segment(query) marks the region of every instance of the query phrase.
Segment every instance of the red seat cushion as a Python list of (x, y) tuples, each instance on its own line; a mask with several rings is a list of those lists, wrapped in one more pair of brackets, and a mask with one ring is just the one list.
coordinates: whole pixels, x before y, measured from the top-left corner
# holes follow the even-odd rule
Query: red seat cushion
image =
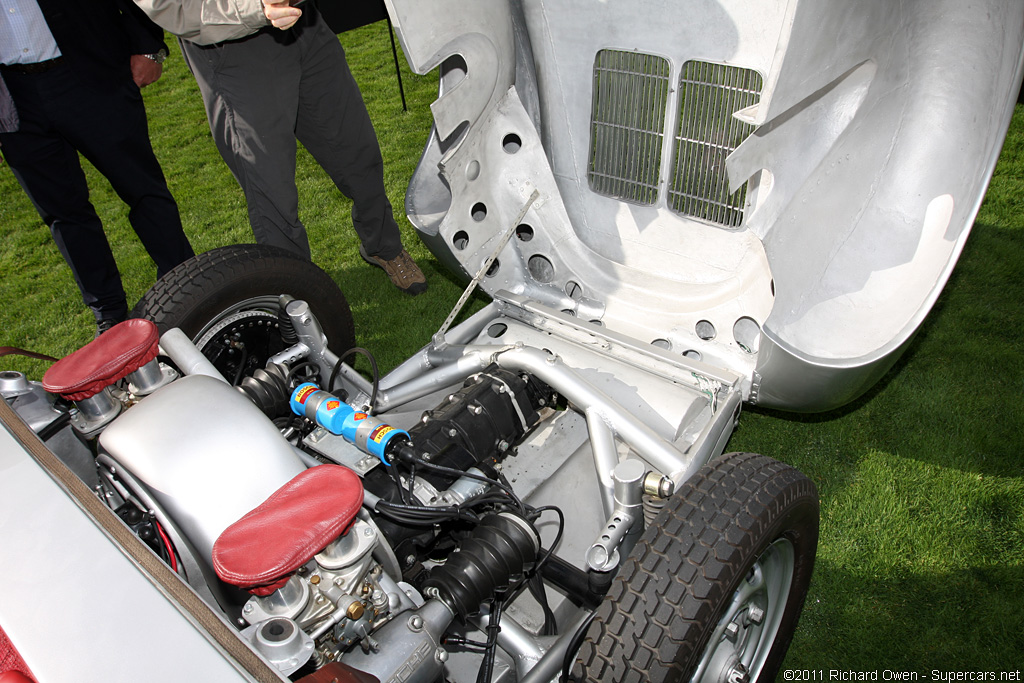
[(269, 594), (284, 584), (292, 573), (307, 562), (351, 525), (362, 503), (363, 489), (360, 479), (351, 469), (337, 465), (320, 465), (304, 471), (276, 491), (263, 503), (226, 529), (212, 547), (214, 567), (221, 580), (261, 595)]
[(143, 319), (132, 319), (118, 324), (83, 347), (60, 360), (49, 368), (43, 378), (43, 387), (47, 391), (73, 401), (87, 399), (146, 364), (157, 356), (159, 335), (157, 326), (151, 321)]
[(4, 630), (0, 626), (0, 683), (35, 683), (26, 664)]
[(35, 681), (20, 671), (13, 670), (0, 673), (0, 683), (35, 683)]

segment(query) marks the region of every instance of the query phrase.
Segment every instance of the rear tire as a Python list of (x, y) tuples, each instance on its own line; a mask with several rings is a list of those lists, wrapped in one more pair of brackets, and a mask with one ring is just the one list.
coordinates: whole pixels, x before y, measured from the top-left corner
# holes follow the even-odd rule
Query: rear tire
[(335, 282), (318, 266), (279, 248), (254, 243), (221, 247), (201, 254), (181, 264), (161, 279), (146, 293), (133, 310), (131, 316), (151, 319), (162, 333), (174, 327), (180, 328), (229, 381), (237, 384), (240, 379), (263, 367), (268, 359), (285, 348), (278, 318), (280, 311), (279, 296), (284, 293), (307, 302), (322, 328), (332, 349), (340, 354), (354, 346), (354, 326), (347, 301)]
[(598, 610), (578, 656), (573, 678), (578, 681), (641, 681), (655, 683), (683, 681), (738, 683), (774, 680), (791, 641), (806, 596), (816, 555), (819, 511), (818, 495), (812, 482), (796, 469), (770, 458), (750, 453), (733, 453), (709, 463), (681, 487), (637, 543)]

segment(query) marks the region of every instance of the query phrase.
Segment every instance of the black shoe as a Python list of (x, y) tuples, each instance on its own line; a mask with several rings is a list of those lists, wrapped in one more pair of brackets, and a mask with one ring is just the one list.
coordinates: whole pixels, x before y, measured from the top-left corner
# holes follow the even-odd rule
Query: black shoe
[(115, 318), (105, 318), (97, 321), (96, 324), (97, 329), (96, 334), (96, 339), (102, 334), (121, 322), (123, 322), (124, 318), (119, 319)]

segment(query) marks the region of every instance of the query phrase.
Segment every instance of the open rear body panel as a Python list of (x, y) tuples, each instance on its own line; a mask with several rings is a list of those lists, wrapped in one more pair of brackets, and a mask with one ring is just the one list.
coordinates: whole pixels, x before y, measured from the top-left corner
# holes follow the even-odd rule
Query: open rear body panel
[(473, 276), (509, 230), (516, 232), (480, 285), (494, 298), (506, 290), (686, 358), (697, 359), (741, 374), (746, 400), (792, 411), (820, 411), (843, 405), (870, 387), (898, 357), (937, 298), (965, 242), (1001, 146), (1021, 77), (1024, 5), (1002, 2), (784, 2), (620, 3), (538, 0), (477, 3), (388, 1), (407, 57), (420, 74), (441, 66), (441, 95), (432, 106), (436, 125), (407, 196), (407, 211), (432, 251), (456, 270)]

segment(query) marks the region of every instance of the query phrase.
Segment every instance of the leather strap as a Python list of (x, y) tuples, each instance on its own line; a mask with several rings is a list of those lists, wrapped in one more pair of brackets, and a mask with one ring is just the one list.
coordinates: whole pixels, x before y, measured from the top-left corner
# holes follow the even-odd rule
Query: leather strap
[(25, 350), (20, 348), (8, 346), (0, 346), (0, 357), (8, 355), (19, 355), (31, 358), (54, 362), (58, 361), (58, 359), (47, 355)]

